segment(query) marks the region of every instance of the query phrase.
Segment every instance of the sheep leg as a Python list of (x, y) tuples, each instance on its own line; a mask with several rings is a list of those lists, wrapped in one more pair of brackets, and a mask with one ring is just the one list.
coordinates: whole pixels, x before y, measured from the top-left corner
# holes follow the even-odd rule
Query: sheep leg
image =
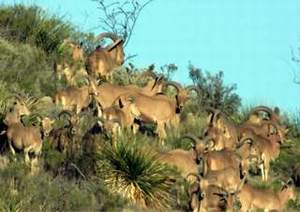
[(36, 149), (35, 154), (36, 156), (40, 156), (41, 155), (42, 147), (42, 142)]
[(100, 104), (99, 105), (97, 101), (96, 105), (97, 115), (97, 117), (101, 118), (103, 115), (102, 110)]
[(177, 129), (179, 127), (180, 123), (180, 116), (179, 115), (175, 115), (173, 119), (171, 121), (172, 126)]
[(136, 134), (137, 133), (139, 129), (139, 125), (134, 123), (132, 126), (133, 134)]
[(162, 144), (163, 146), (164, 144), (164, 140), (165, 140), (167, 136), (165, 130), (165, 124), (160, 122), (158, 122), (157, 125), (156, 133), (158, 134), (159, 139)]
[(261, 171), (262, 177), (262, 181), (266, 181), (265, 178), (265, 170), (264, 163), (260, 163), (262, 164), (259, 164), (259, 168)]
[(65, 110), (66, 105), (66, 101), (65, 97), (61, 97), (61, 105)]
[(241, 212), (247, 212), (249, 207), (247, 207), (249, 206), (244, 203), (242, 203), (242, 205), (240, 209)]
[(24, 151), (25, 160), (25, 164), (29, 165), (28, 164), (30, 163), (29, 152), (30, 149), (29, 148), (25, 148)]
[(79, 114), (81, 111), (81, 106), (80, 108), (77, 104), (76, 109), (76, 114)]
[(16, 155), (14, 154), (16, 154), (11, 142), (10, 140), (9, 142), (9, 146), (11, 151), (14, 156)]
[(269, 162), (266, 162), (264, 167), (265, 167), (264, 171), (265, 169), (265, 181), (268, 181), (269, 176), (268, 178), (269, 173), (269, 169), (270, 165)]

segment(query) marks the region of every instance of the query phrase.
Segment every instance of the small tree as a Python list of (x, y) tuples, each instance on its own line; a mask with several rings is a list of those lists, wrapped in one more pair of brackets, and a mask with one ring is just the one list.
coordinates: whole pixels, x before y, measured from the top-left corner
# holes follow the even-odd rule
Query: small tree
[(214, 75), (208, 72), (205, 73), (200, 69), (190, 64), (189, 67), (189, 73), (190, 77), (193, 81), (193, 82), (199, 89), (201, 93), (201, 98), (198, 99), (198, 105), (202, 108), (208, 107), (212, 107), (220, 110), (228, 114), (232, 114), (237, 111), (241, 104), (241, 99), (235, 92), (236, 88), (236, 84), (230, 85), (224, 85), (223, 77), (224, 75), (222, 71), (220, 71)]
[(158, 71), (158, 73), (163, 75), (166, 80), (171, 80), (171, 79), (174, 74), (178, 69), (179, 68), (175, 65), (177, 64), (170, 63), (172, 64), (166, 64), (160, 67), (160, 71)]
[(121, 1), (113, 0), (92, 0), (98, 2), (98, 8), (101, 12), (100, 19), (101, 28), (105, 31), (112, 32), (122, 37), (125, 41), (124, 46), (126, 46), (129, 42), (135, 26), (139, 16), (141, 12), (149, 3), (154, 0), (125, 0)]

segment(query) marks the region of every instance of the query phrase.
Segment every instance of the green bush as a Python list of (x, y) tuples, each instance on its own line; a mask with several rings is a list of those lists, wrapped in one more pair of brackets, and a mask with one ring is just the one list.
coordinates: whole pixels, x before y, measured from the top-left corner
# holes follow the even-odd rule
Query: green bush
[(43, 171), (35, 175), (32, 175), (29, 169), (24, 164), (19, 161), (15, 162), (11, 162), (7, 168), (3, 170), (0, 170), (0, 193), (0, 211), (100, 211), (114, 210), (117, 208), (124, 207), (125, 201), (118, 196), (110, 194), (103, 184), (101, 182), (81, 181), (77, 181), (69, 180), (60, 176), (53, 177)]
[(171, 179), (174, 178), (173, 170), (158, 162), (154, 154), (150, 151), (138, 145), (138, 140), (131, 140), (131, 141), (120, 139), (115, 147), (110, 145), (105, 147), (99, 156), (97, 176), (104, 179), (104, 184), (113, 191), (123, 196), (131, 202), (139, 205), (143, 207), (164, 208), (169, 208), (171, 203), (174, 201), (171, 192), (172, 184)]
[(230, 85), (224, 85), (223, 76), (224, 78), (224, 73), (221, 71), (214, 75), (208, 72), (204, 74), (202, 70), (192, 65), (189, 65), (189, 74), (194, 83), (199, 89), (201, 93), (201, 98), (198, 99), (197, 103), (200, 108), (211, 107), (218, 109), (230, 115), (236, 113), (241, 105), (241, 99), (235, 92), (236, 88), (236, 84)]
[(0, 32), (1, 36), (9, 40), (13, 40), (17, 42), (28, 43), (38, 47), (45, 51), (48, 54), (50, 54), (57, 51), (64, 38), (69, 37), (74, 30), (71, 24), (62, 20), (63, 19), (54, 15), (52, 16), (49, 15), (39, 7), (35, 6), (14, 5), (12, 6), (0, 6)]
[(0, 80), (6, 82), (6, 88), (10, 91), (24, 91), (28, 93), (34, 94), (35, 96), (46, 95), (52, 95), (55, 89), (55, 84), (52, 79), (53, 72), (51, 67), (48, 63), (44, 52), (37, 48), (26, 44), (14, 43), (6, 41), (7, 40), (0, 39)]

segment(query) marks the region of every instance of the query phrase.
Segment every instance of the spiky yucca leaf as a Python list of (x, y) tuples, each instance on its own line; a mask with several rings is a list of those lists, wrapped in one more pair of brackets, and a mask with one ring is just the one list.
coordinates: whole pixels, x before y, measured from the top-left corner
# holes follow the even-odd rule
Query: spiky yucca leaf
[(129, 142), (120, 140), (115, 147), (109, 145), (104, 148), (101, 154), (101, 160), (98, 161), (97, 166), (98, 167), (97, 172), (99, 177), (103, 178), (105, 183), (111, 191), (119, 194), (130, 200), (132, 203), (137, 204), (143, 207), (164, 208), (169, 208), (173, 198), (171, 192), (172, 184), (172, 177), (174, 180), (175, 174), (172, 169), (160, 163), (157, 159), (154, 153), (149, 150), (143, 148), (139, 148), (137, 143), (134, 140)]

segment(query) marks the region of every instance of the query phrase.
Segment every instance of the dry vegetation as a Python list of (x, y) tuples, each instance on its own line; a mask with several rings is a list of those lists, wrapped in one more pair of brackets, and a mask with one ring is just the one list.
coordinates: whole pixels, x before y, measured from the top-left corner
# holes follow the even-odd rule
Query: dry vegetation
[[(93, 35), (75, 31), (71, 24), (65, 22), (58, 17), (48, 15), (38, 7), (11, 6), (0, 6), (0, 132), (8, 130), (5, 120), (10, 113), (17, 114), (21, 127), (36, 128), (43, 138), (41, 154), (30, 154), (30, 162), (25, 163), (23, 151), (26, 145), (21, 146), (14, 156), (11, 152), (6, 134), (0, 135), (0, 211), (117, 211), (124, 209), (139, 211), (143, 209), (188, 211), (192, 200), (195, 205), (203, 193), (204, 180), (189, 180), (176, 162), (165, 164), (162, 155), (174, 154), (176, 159), (187, 153), (199, 172), (194, 175), (205, 175), (195, 161), (202, 160), (205, 167), (205, 160), (210, 157), (206, 151), (214, 151), (224, 149), (213, 142), (205, 137), (209, 127), (230, 134), (227, 141), (232, 138), (231, 130), (248, 119), (249, 110), (241, 109), (241, 99), (235, 92), (235, 85), (224, 85), (222, 72), (212, 75), (190, 65), (189, 70), (198, 95), (191, 92), (188, 99), (182, 100), (174, 97), (179, 91), (166, 85), (160, 87), (162, 82), (167, 82), (176, 68), (175, 64), (166, 65), (157, 72), (153, 65), (141, 70), (132, 64), (124, 65), (113, 71), (113, 85), (126, 86), (133, 97), (129, 102), (130, 107), (136, 103), (137, 108), (142, 107), (138, 101), (142, 94), (139, 89), (146, 88), (142, 92), (147, 92), (147, 82), (153, 83), (162, 94), (156, 98), (162, 101), (169, 101), (174, 114), (171, 118), (163, 122), (163, 128), (166, 138), (160, 136), (161, 131), (157, 133), (155, 124), (146, 122), (142, 118), (138, 121), (143, 123), (136, 134), (131, 131), (132, 121), (121, 124), (114, 118), (103, 120), (101, 108), (97, 103), (98, 95), (93, 82), (87, 85), (81, 76), (71, 84), (87, 89), (84, 111), (73, 109), (74, 103), (68, 105), (66, 112), (62, 112), (64, 98), (54, 105), (52, 99), (59, 90), (70, 90), (75, 88), (69, 86), (66, 74), (58, 75), (54, 65), (65, 63), (75, 71), (85, 67), (83, 62), (72, 58), (72, 47), (65, 47), (64, 41), (71, 38), (77, 44), (82, 42), (86, 56), (96, 47)], [(287, 117), (281, 113), (280, 119), (290, 130), (285, 138), (286, 142), (280, 145), (280, 155), (270, 162), (269, 180), (262, 182), (260, 172), (254, 162), (250, 167), (246, 182), (257, 188), (280, 190), (280, 180), (287, 181), (290, 177), (299, 186), (300, 172), (299, 166), (300, 156), (300, 134), (299, 117)], [(225, 209), (231, 200), (217, 189), (208, 186), (206, 193), (207, 197), (217, 192), (222, 200), (226, 199)], [(287, 206), (289, 211), (300, 211), (300, 198), (294, 201), (290, 201)], [(207, 108), (214, 108), (222, 111), (221, 116), (210, 115)], [(182, 138), (186, 134), (200, 136), (195, 138), (196, 142)], [(117, 101), (114, 112), (122, 109), (122, 102)], [(239, 203), (232, 200), (234, 210), (239, 211)], [(212, 171), (209, 175), (212, 183), (215, 175)], [(26, 106), (30, 113), (24, 111), (20, 105)], [(149, 73), (156, 74), (157, 78), (148, 77)], [(13, 142), (24, 142), (12, 137)], [(299, 187), (296, 186), (297, 196), (300, 194)], [(261, 160), (259, 153), (255, 162)], [(208, 200), (201, 205), (211, 204)], [(234, 143), (232, 151), (237, 151)], [(101, 81), (99, 87), (106, 84)], [(48, 125), (44, 122), (48, 117)], [(8, 128), (14, 128), (12, 123)], [(198, 183), (202, 185), (199, 191)], [(45, 133), (48, 126), (50, 130)]]

